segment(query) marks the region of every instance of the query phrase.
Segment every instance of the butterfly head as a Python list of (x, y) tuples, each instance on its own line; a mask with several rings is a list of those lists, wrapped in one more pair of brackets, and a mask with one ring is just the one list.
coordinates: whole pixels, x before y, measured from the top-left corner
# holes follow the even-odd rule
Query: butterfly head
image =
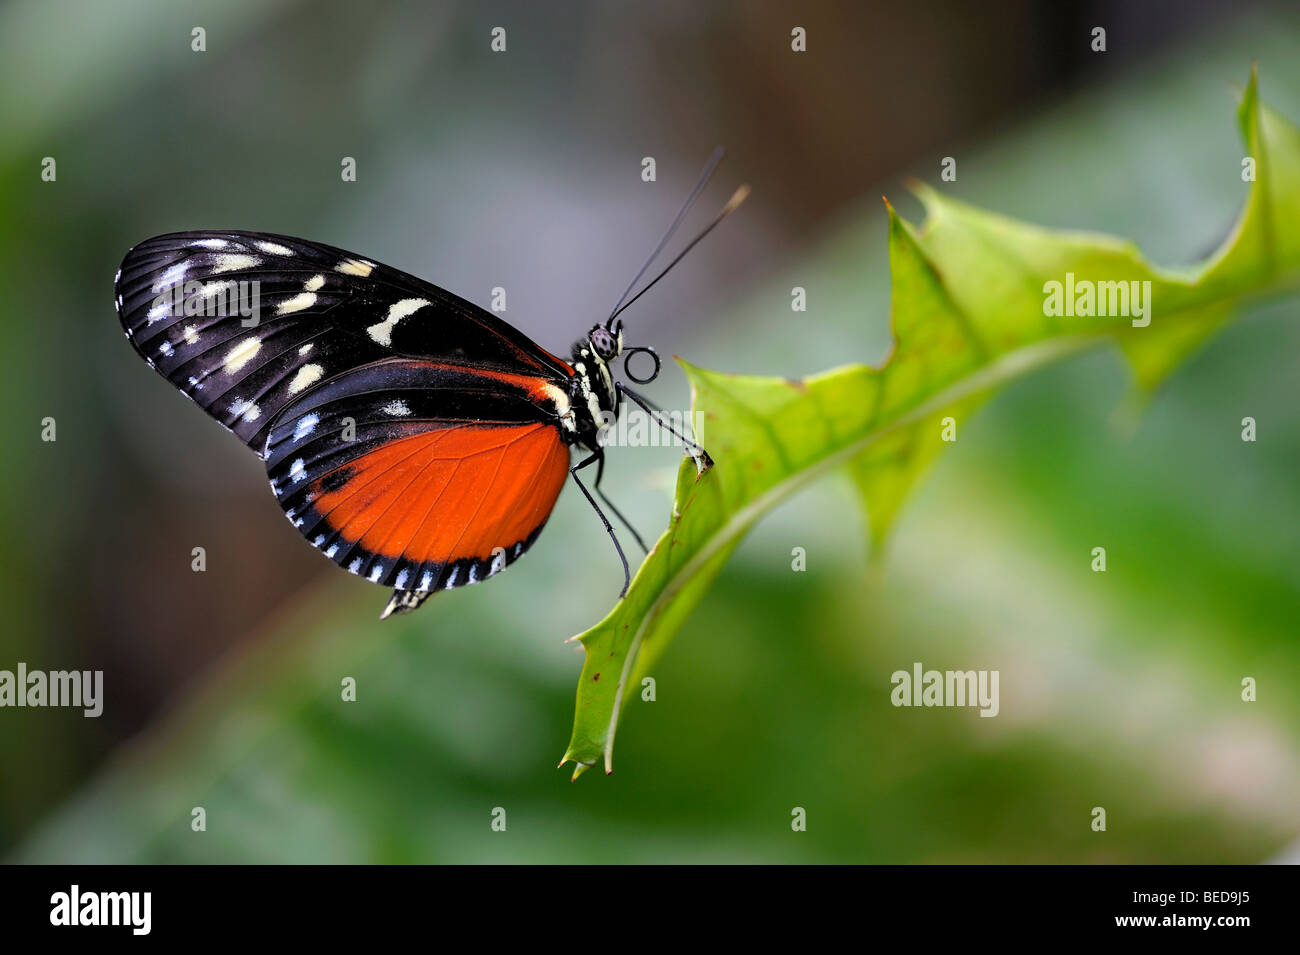
[(623, 336), (622, 332), (623, 322), (615, 318), (609, 325), (594, 325), (587, 335), (587, 340), (592, 352), (607, 363), (616, 359), (623, 349)]
[[(613, 389), (611, 366), (621, 355), (624, 359), (624, 372), (630, 380), (639, 384), (645, 384), (655, 379), (660, 369), (660, 359), (652, 348), (640, 346), (625, 346), (622, 320), (612, 318), (604, 324), (592, 326), (584, 339), (575, 344), (572, 354), (575, 361), (589, 371), (592, 365), (607, 383), (612, 395)], [(653, 366), (648, 375), (639, 376), (627, 366), (632, 356), (643, 353), (650, 356)]]

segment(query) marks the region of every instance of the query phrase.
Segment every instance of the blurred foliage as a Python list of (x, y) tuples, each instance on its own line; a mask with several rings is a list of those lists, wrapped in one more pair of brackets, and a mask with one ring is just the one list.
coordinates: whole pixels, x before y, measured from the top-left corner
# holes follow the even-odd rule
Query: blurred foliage
[[(560, 641), (599, 615), (621, 577), (582, 502), (567, 495), (529, 560), (502, 578), (380, 627), (371, 586), (327, 576), (248, 634), (246, 648), (198, 685), (176, 687), (174, 708), (22, 838), (17, 861), (517, 861), (1248, 862), (1271, 858), (1300, 834), (1300, 653), (1294, 635), (1300, 588), (1299, 416), (1300, 332), (1292, 304), (1259, 304), (1163, 384), (1134, 431), (1117, 428), (1112, 414), (1131, 379), (1115, 356), (1098, 351), (1011, 384), (968, 424), (902, 514), (883, 576), (868, 583), (854, 487), (831, 480), (783, 504), (742, 543), (655, 672), (659, 697), (619, 732), (620, 770), (597, 785), (572, 786), (553, 766), (571, 717), (579, 650)], [(146, 229), (248, 214), (246, 225), (331, 237), (366, 232), (351, 245), (369, 250), (392, 227), (416, 235), (429, 224), (392, 197), (419, 185), (421, 168), (390, 168), (394, 191), (355, 206), (294, 180), (303, 142), (269, 133), (266, 181), (292, 184), (251, 197), (238, 177), (211, 183), (168, 156), (176, 141), (95, 113), (144, 82), (138, 60), (95, 64), (92, 102), (55, 97), (0, 150), (0, 253), (24, 265), (5, 318), (15, 337), (1, 353), (5, 445), (34, 460), (7, 469), (3, 517), (20, 544), (4, 556), (5, 659), (73, 665), (45, 623), (56, 601), (77, 605), (86, 591), (73, 541), (93, 540), (112, 518), (113, 481), (140, 481), (161, 465), (109, 417), (124, 406), (141, 429), (164, 401), (119, 338), (108, 295), (117, 258)], [(1225, 112), (1228, 82), (1257, 58), (1267, 99), (1292, 118), (1300, 113), (1300, 22), (1290, 11), (1248, 20), (1065, 101), (977, 146), (960, 148), (955, 196), (1026, 220), (1132, 235), (1154, 261), (1191, 262), (1219, 244), (1246, 192)], [(874, 191), (825, 238), (698, 328), (681, 351), (701, 366), (798, 377), (840, 360), (879, 360), (889, 343), (884, 212)], [(63, 712), (20, 723), (4, 713), (5, 804), (29, 809), (31, 793), (67, 787), (71, 752), (97, 750), (94, 723)], [(1002, 715), (892, 708), (888, 675), (918, 659), (927, 666), (1001, 669)], [(69, 177), (56, 201), (35, 188), (38, 157), (58, 148), (60, 155), (127, 157), (96, 178)], [(166, 450), (179, 467), (235, 470), (236, 446), (213, 467), (209, 440), (198, 426)], [(0, 62), (17, 84), (27, 82), (12, 20), (38, 4), (5, 7)], [(176, 646), (190, 638), (186, 599), (154, 581), (150, 599), (169, 602)], [(133, 511), (122, 520), (190, 523), (192, 486), (163, 512)], [(615, 475), (668, 466), (670, 451), (627, 450)], [(135, 212), (136, 197), (171, 188), (166, 223)], [(333, 90), (307, 124), (324, 137), (342, 98)], [(59, 414), (60, 444), (40, 448), (34, 421)], [(99, 28), (157, 22), (115, 4)], [(628, 484), (650, 501), (633, 519), (668, 510), (667, 492)], [(790, 286), (810, 288), (810, 313), (790, 317)], [(1108, 547), (1108, 573), (1087, 571), (1090, 549)], [(1259, 679), (1260, 702), (1240, 703), (1240, 679)], [(1261, 422), (1257, 444), (1239, 440), (1243, 415)], [(1109, 832), (1091, 833), (1088, 812), (1107, 806)], [(808, 573), (790, 573), (791, 547), (808, 550)], [(113, 558), (131, 567), (140, 557), (115, 536)], [(342, 677), (358, 679), (358, 703), (340, 703)], [(269, 500), (257, 519), (289, 538)], [(790, 832), (792, 807), (808, 809), (808, 832)], [(488, 828), (495, 806), (508, 810), (507, 833)], [(192, 807), (207, 809), (207, 832), (190, 831)], [(228, 95), (254, 103), (258, 76)], [(256, 19), (264, 5), (249, 5), (231, 18)], [(932, 179), (939, 157), (915, 172)]]
[[(920, 234), (889, 208), (893, 349), (879, 369), (857, 364), (803, 380), (722, 375), (689, 366), (697, 434), (719, 465), (708, 471), (695, 459), (681, 464), (671, 523), (643, 563), (627, 594), (599, 624), (577, 637), (587, 654), (577, 693), (574, 732), (564, 760), (575, 762), (574, 778), (600, 761), (611, 773), (614, 737), (621, 709), (651, 674), (664, 649), (752, 524), (787, 497), (830, 468), (847, 463), (860, 490), (878, 549), (913, 483), (989, 393), (1015, 376), (1104, 342), (1115, 342), (1132, 361), (1139, 387), (1148, 393), (1215, 330), (1244, 298), (1293, 292), (1300, 279), (1300, 130), (1258, 102), (1254, 72), (1237, 110), (1252, 183), (1240, 220), (1220, 249), (1182, 273), (1161, 271), (1144, 260), (1136, 246), (1110, 237), (1044, 230), (978, 210), (922, 188), (928, 216)], [(1051, 315), (1043, 297), (1053, 282), (1057, 299)]]

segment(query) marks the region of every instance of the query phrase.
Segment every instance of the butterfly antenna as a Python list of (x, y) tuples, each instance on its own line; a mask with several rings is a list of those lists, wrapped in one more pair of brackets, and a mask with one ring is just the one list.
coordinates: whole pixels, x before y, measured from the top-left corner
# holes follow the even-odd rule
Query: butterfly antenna
[(610, 317), (607, 324), (633, 304), (656, 284), (701, 241), (748, 197), (750, 190), (749, 185), (742, 185), (736, 191), (714, 220), (706, 227), (652, 280), (633, 297), (615, 311)]
[(706, 185), (716, 167), (725, 155), (723, 148), (718, 146), (714, 151), (705, 166), (698, 180), (682, 205), (665, 233), (626, 288), (611, 311), (607, 324), (613, 319), (636, 284), (643, 276), (658, 255), (667, 244)]

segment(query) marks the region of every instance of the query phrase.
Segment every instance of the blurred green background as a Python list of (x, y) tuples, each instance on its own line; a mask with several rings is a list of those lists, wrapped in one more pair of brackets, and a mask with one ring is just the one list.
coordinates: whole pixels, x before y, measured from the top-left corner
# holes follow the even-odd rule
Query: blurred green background
[[(1290, 4), (1212, 2), (778, 3), (20, 3), (0, 7), (0, 254), (6, 262), (0, 358), (4, 468), (0, 668), (103, 668), (107, 708), (98, 721), (64, 710), (0, 710), (0, 850), (15, 861), (424, 861), (1251, 862), (1293, 858), (1300, 827), (1299, 492), (1300, 325), (1295, 301), (1262, 304), (1231, 325), (1167, 383), (1134, 430), (1118, 423), (1129, 378), (1116, 354), (1091, 354), (1017, 382), (971, 422), (904, 509), (882, 577), (869, 577), (862, 521), (846, 481), (823, 482), (773, 513), (745, 542), (657, 669), (658, 700), (630, 702), (619, 733), (615, 775), (571, 782), (556, 766), (568, 736), (581, 650), (562, 641), (606, 614), (622, 574), (580, 495), (564, 493), (548, 531), (517, 570), (381, 625), (382, 590), (333, 570), (284, 524), (257, 460), (142, 365), (122, 338), (111, 304), (112, 275), (128, 246), (175, 229), (244, 228), (306, 235), (406, 269), (486, 306), (492, 286), (509, 290), (507, 319), (557, 351), (609, 309), (717, 142), (730, 149), (706, 207), (748, 180), (755, 198), (626, 317), (637, 341), (721, 370), (796, 376), (887, 351), (889, 290), (882, 191), (909, 217), (920, 209), (900, 185), (909, 174), (937, 183), (941, 157), (958, 159), (951, 194), (1030, 221), (1132, 236), (1157, 263), (1185, 264), (1217, 245), (1244, 197), (1231, 91), (1258, 61), (1264, 101), (1300, 119), (1300, 13)], [(1001, 670), (1001, 715), (891, 707), (889, 675), (912, 665)], [(608, 490), (647, 533), (665, 526), (676, 451), (643, 447), (613, 455)], [(671, 366), (650, 391), (666, 407), (685, 406), (685, 379)], [(808, 28), (808, 53), (789, 52), (791, 26)], [(1089, 572), (1090, 549), (1108, 547), (1108, 573)], [(790, 313), (791, 286), (808, 288), (808, 312)], [(357, 158), (358, 182), (340, 182), (341, 157)], [(58, 419), (58, 442), (39, 441), (42, 417)], [(1240, 702), (1242, 677), (1258, 680), (1259, 702)], [(1108, 832), (1090, 831), (1091, 807), (1108, 809)], [(807, 549), (808, 572), (790, 572), (791, 547)], [(489, 51), (492, 27), (507, 28), (507, 53)], [(1239, 440), (1245, 415), (1260, 422), (1256, 444)], [(193, 546), (207, 547), (208, 572), (190, 571)], [(1108, 52), (1089, 51), (1095, 25), (1108, 29)], [(357, 679), (358, 702), (340, 702), (339, 681)], [(639, 179), (645, 155), (657, 157), (658, 182)], [(44, 156), (58, 160), (56, 183), (39, 180)], [(807, 832), (790, 831), (794, 806), (807, 809)], [(193, 27), (207, 29), (207, 52), (191, 51)], [(493, 808), (507, 810), (507, 832), (489, 829)], [(194, 806), (207, 810), (207, 831), (190, 830)]]

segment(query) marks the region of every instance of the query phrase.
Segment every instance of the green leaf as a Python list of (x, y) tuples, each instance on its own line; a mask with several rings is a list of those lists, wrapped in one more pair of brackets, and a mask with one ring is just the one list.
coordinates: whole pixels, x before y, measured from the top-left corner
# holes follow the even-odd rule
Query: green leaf
[[(928, 218), (920, 231), (888, 209), (894, 351), (878, 369), (855, 364), (801, 381), (726, 375), (682, 363), (691, 382), (697, 435), (717, 464), (701, 476), (687, 460), (679, 471), (673, 518), (621, 601), (603, 621), (577, 637), (587, 653), (578, 689), (573, 735), (563, 761), (575, 763), (574, 779), (593, 764), (612, 772), (613, 743), (621, 712), (750, 527), (775, 505), (831, 469), (848, 467), (871, 517), (873, 542), (879, 546), (909, 489), (943, 444), (942, 419), (952, 416), (956, 427), (1001, 383), (1084, 349), (1114, 342), (1129, 359), (1139, 393), (1148, 394), (1194, 349), (1204, 343), (1244, 299), (1294, 288), (1300, 278), (1300, 131), (1258, 102), (1254, 70), (1237, 113), (1248, 157), (1254, 159), (1256, 176), (1237, 224), (1215, 254), (1190, 268), (1164, 269), (1147, 262), (1133, 243), (1105, 235), (1045, 229), (980, 210), (917, 185)], [(1068, 273), (1077, 289), (1084, 283), (1149, 282), (1149, 325), (1140, 317), (1045, 314), (1046, 282), (1066, 282)]]

